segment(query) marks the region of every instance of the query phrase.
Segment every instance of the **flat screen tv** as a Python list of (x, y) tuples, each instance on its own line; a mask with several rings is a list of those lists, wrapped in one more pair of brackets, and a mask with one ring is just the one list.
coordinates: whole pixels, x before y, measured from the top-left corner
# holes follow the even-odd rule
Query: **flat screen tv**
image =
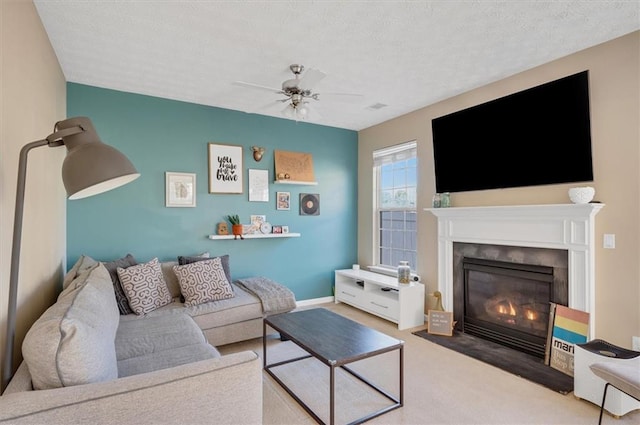
[(456, 192), (593, 181), (588, 78), (588, 70), (441, 117), (432, 120), (433, 144), (436, 193)]

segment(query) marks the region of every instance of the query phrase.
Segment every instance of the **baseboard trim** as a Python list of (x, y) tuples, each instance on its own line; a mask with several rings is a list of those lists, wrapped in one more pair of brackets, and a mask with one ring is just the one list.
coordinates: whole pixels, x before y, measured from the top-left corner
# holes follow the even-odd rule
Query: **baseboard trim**
[(328, 296), (330, 297), (325, 297), (312, 299), (297, 301), (296, 304), (297, 307), (305, 307), (313, 305), (322, 304), (333, 302), (334, 302), (334, 297), (332, 296)]

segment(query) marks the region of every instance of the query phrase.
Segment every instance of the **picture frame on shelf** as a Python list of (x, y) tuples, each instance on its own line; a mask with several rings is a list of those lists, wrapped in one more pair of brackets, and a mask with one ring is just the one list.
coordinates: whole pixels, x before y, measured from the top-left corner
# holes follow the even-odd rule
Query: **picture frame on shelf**
[(165, 207), (196, 207), (196, 173), (165, 172)]
[(209, 193), (214, 194), (243, 194), (243, 146), (209, 143), (208, 148)]
[(290, 210), (290, 204), (291, 204), (290, 200), (291, 196), (290, 192), (276, 192), (276, 209), (279, 210)]
[(281, 225), (282, 231), (283, 234), (288, 234), (289, 232), (289, 226), (287, 225), (283, 225), (282, 227)]
[(250, 215), (250, 223), (252, 224), (256, 224), (259, 226), (258, 227), (263, 223), (267, 221), (266, 219), (266, 215)]
[(272, 233), (275, 234), (281, 234), (283, 233), (281, 225), (274, 225), (272, 228)]

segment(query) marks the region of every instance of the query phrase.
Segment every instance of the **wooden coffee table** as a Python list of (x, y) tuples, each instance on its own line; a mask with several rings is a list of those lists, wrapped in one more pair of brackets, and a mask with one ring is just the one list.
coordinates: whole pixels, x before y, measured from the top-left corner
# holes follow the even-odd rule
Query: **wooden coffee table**
[[(330, 424), (334, 425), (335, 413), (335, 371), (338, 366), (346, 371), (393, 402), (393, 404), (356, 420), (351, 424), (358, 424), (403, 406), (403, 354), (404, 342), (362, 325), (323, 308), (315, 308), (300, 311), (270, 316), (263, 320), (263, 360), (264, 368), (318, 423), (324, 423), (271, 369), (281, 365), (313, 357), (330, 367)], [(396, 397), (344, 365), (360, 360), (388, 352), (399, 349), (399, 397)], [(267, 325), (300, 347), (310, 354), (271, 364), (267, 360)]]

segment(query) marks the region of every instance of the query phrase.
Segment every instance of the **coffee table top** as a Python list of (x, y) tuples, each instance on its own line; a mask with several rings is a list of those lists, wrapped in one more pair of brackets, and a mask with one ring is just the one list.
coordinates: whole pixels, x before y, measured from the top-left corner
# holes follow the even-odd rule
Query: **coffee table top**
[(264, 318), (266, 324), (285, 335), (305, 350), (327, 364), (338, 366), (403, 347), (404, 341), (389, 336), (376, 330), (367, 327), (323, 308), (316, 308), (294, 312), (285, 313)]

